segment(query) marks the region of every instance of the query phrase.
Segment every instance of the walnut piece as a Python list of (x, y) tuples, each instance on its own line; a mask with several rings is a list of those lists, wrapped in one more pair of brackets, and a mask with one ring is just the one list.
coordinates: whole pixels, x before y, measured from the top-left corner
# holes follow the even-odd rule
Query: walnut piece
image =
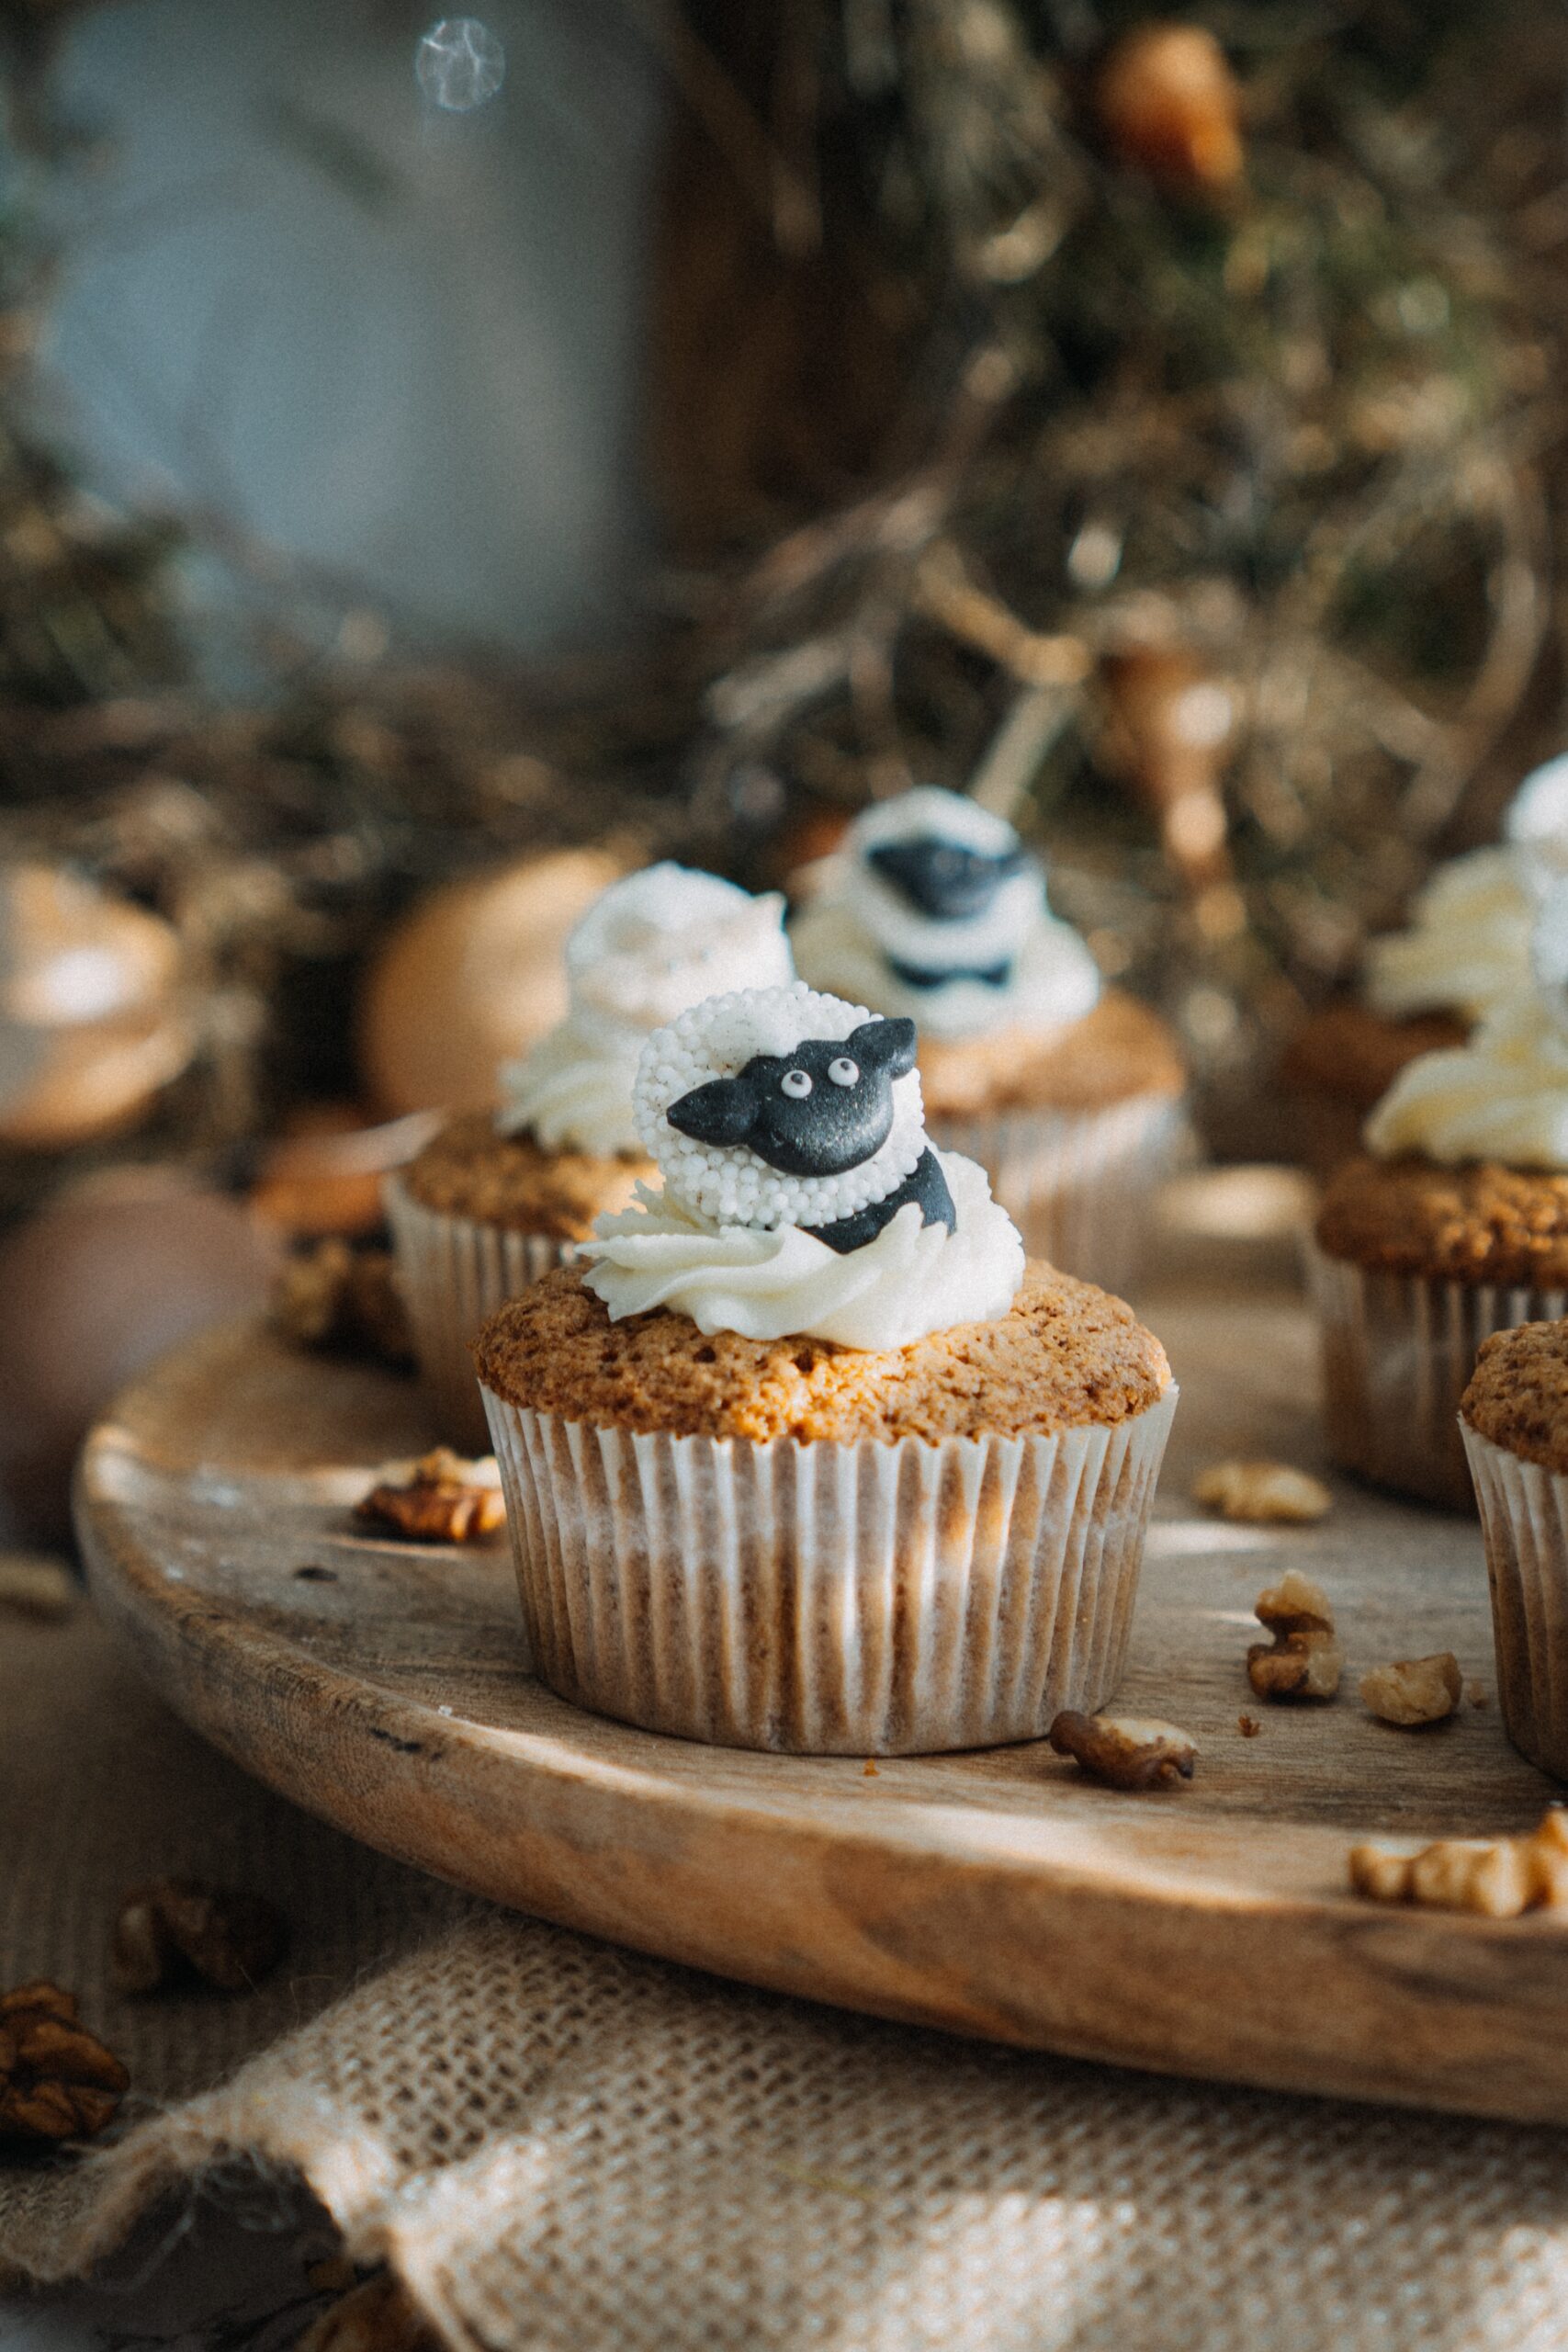
[(391, 1253), (384, 1250), (355, 1250), (344, 1239), (333, 1237), (289, 1259), (276, 1280), (271, 1303), (273, 1327), (299, 1345), (321, 1351), (371, 1357), (403, 1368), (413, 1361), (407, 1315)]
[(0, 1553), (0, 1611), (47, 1622), (60, 1622), (73, 1613), (81, 1596), (81, 1589), (64, 1563), (50, 1555), (11, 1551)]
[(287, 1947), (288, 1930), (282, 1916), (269, 1902), (250, 1894), (185, 1880), (169, 1879), (132, 1888), (124, 1895), (113, 1933), (110, 1956), (111, 1978), (118, 1991), (140, 1996), (197, 1980), (227, 1994), (242, 1994), (253, 1989), (276, 1969)]
[(1225, 1460), (1212, 1465), (1196, 1479), (1191, 1491), (1196, 1501), (1228, 1520), (1258, 1523), (1309, 1523), (1322, 1519), (1331, 1508), (1332, 1495), (1320, 1480), (1288, 1464), (1268, 1461)]
[(1450, 1651), (1373, 1668), (1361, 1677), (1359, 1686), (1360, 1697), (1371, 1713), (1393, 1725), (1415, 1726), (1440, 1721), (1455, 1712), (1461, 1698), (1462, 1679), (1458, 1661)]
[(1343, 1668), (1343, 1652), (1335, 1633), (1332, 1608), (1320, 1587), (1293, 1568), (1258, 1597), (1254, 1612), (1273, 1637), (1272, 1643), (1253, 1645), (1247, 1651), (1247, 1676), (1252, 1688), (1261, 1697), (1272, 1701), (1328, 1700), (1337, 1691)]
[(1568, 1812), (1553, 1807), (1529, 1835), (1516, 1838), (1441, 1839), (1414, 1852), (1378, 1839), (1350, 1849), (1348, 1868), (1351, 1889), (1369, 1899), (1473, 1912), (1493, 1918), (1511, 1918), (1531, 1909), (1568, 1910)]
[(0, 1996), (0, 2137), (37, 2143), (55, 2143), (93, 2136), (112, 2121), (130, 2080), (125, 2068), (107, 2048), (78, 2022), (75, 1997), (40, 1979)]
[(1170, 1786), (1192, 1777), (1197, 1747), (1190, 1736), (1168, 1722), (1062, 1711), (1055, 1718), (1047, 1736), (1054, 1751), (1073, 1758), (1089, 1777), (1108, 1786), (1136, 1791)]
[(483, 1540), (504, 1525), (505, 1509), (494, 1457), (468, 1461), (442, 1446), (417, 1461), (404, 1479), (381, 1479), (355, 1505), (355, 1516), (363, 1521), (389, 1526), (409, 1540), (457, 1544)]
[(1259, 1736), (1263, 1727), (1260, 1720), (1244, 1712), (1237, 1716), (1237, 1728), (1242, 1737), (1250, 1739)]

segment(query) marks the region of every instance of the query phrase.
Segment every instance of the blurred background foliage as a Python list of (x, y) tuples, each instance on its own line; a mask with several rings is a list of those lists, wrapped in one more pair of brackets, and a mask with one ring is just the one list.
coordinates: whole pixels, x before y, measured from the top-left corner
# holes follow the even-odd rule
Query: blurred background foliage
[[(1127, 0), (618, 0), (658, 62), (669, 99), (645, 298), (642, 447), (661, 544), (624, 631), (557, 658), (419, 640), (353, 588), (297, 573), (220, 516), (118, 513), (85, 492), (32, 367), (61, 256), (24, 191), (85, 168), (81, 134), (53, 102), (53, 58), (67, 8), (11, 0), (3, 7), (15, 194), (0, 224), (0, 853), (85, 880), (167, 924), (178, 953), (159, 983), (186, 1046), (107, 1128), (17, 1135), (0, 1056), (0, 1210), (18, 1208), (85, 1159), (183, 1156), (241, 1172), (278, 1126), (321, 1100), (385, 1111), (355, 1058), (355, 997), (402, 910), (443, 878), (556, 844), (607, 840), (628, 856), (671, 849), (757, 884), (783, 882), (865, 797), (924, 778), (974, 788), (1045, 847), (1056, 906), (1085, 929), (1104, 968), (1169, 1011), (1193, 1055), (1209, 1136), (1221, 1151), (1268, 1148), (1273, 1058), (1305, 1006), (1349, 979), (1367, 931), (1388, 924), (1435, 855), (1483, 837), (1523, 769), (1559, 747), (1568, 211), (1564, 16), (1557, 0), (1254, 0), (1160, 19)], [(193, 550), (247, 570), (256, 691), (214, 694), (182, 571)], [(0, 951), (13, 977), (37, 949), (12, 891)], [(423, 18), (389, 5), (388, 38), (412, 45)]]

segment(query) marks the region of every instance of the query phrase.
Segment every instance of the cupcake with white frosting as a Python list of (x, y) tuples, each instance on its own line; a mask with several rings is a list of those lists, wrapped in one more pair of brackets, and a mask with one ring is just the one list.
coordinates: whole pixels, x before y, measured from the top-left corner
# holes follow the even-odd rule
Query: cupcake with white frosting
[(1303, 1026), (1286, 1058), (1285, 1078), (1298, 1099), (1305, 1155), (1316, 1165), (1328, 1166), (1353, 1147), (1354, 1128), (1382, 1098), (1408, 1061), (1462, 1043), (1474, 1023), (1529, 984), (1531, 928), (1543, 897), (1568, 874), (1568, 755), (1536, 769), (1520, 786), (1504, 820), (1502, 844), (1464, 854), (1438, 866), (1412, 903), (1405, 927), (1370, 941), (1366, 950), (1359, 999), (1328, 1006)]
[(1325, 1401), (1330, 1442), (1342, 1463), (1384, 1484), (1462, 1509), (1473, 1502), (1457, 1414), (1480, 1346), (1493, 1332), (1568, 1313), (1568, 883), (1560, 882), (1538, 909), (1530, 929), (1524, 981), (1486, 1012), (1465, 1045), (1419, 1057), (1405, 1067), (1365, 1124), (1366, 1157), (1350, 1161), (1330, 1179), (1317, 1223), (1314, 1283), (1324, 1328)]
[(1162, 1349), (1117, 1299), (1025, 1260), (1021, 1239), (976, 1165), (932, 1147), (924, 1129), (914, 1025), (795, 985), (726, 995), (693, 1010), (647, 1041), (636, 1087), (638, 1133), (663, 1182), (600, 1223), (580, 1256), (491, 1317), (475, 1350), (504, 1487), (533, 1664), (562, 1697), (649, 1728), (725, 1744), (808, 1752), (925, 1752), (1043, 1736), (1058, 1709), (1102, 1704), (1122, 1672), (1149, 1505), (1176, 1398)]
[(917, 1023), (927, 1113), (938, 1142), (982, 1162), (1033, 1251), (1076, 1273), (1119, 1286), (1132, 1274), (1149, 1189), (1167, 1171), (1179, 1125), (1185, 1070), (1173, 1035), (1159, 1017), (1122, 992), (1105, 988), (1087, 944), (1048, 908), (1044, 874), (1010, 825), (959, 794), (921, 786), (862, 812), (840, 850), (814, 872), (810, 899), (791, 928), (797, 967), (808, 982)]
[(642, 1048), (651, 1032), (715, 990), (787, 981), (793, 970), (779, 896), (755, 898), (717, 876), (663, 862), (613, 884), (584, 914), (566, 942), (569, 1012), (526, 1055), (499, 1070), (500, 1108), (455, 1119), (387, 1186), (387, 1204), (423, 1375), (445, 1435), (471, 1448), (484, 1440), (484, 1418), (468, 1352), (473, 1335), (497, 1305), (574, 1254), (602, 1213), (625, 1206), (652, 1166), (639, 1139), (631, 1095)]

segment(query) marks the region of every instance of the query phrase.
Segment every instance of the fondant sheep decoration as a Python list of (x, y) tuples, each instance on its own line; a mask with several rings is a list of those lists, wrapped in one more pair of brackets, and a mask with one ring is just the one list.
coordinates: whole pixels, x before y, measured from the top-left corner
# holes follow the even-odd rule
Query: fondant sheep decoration
[[(918, 1204), (923, 1223), (956, 1227), (956, 1213), (940, 1161), (926, 1142), (919, 1107), (915, 1025), (910, 1020), (877, 1018), (797, 984), (787, 989), (754, 990), (711, 1000), (657, 1035), (645, 1053), (637, 1088), (639, 1127), (672, 1193), (721, 1222), (770, 1227), (795, 1223), (840, 1254), (865, 1246), (907, 1203)], [(691, 1086), (678, 1080), (716, 1065), (719, 1073)]]
[(888, 970), (907, 988), (927, 993), (966, 980), (999, 990), (1010, 985), (1019, 950), (1044, 910), (1042, 872), (1010, 824), (964, 797), (937, 787), (919, 786), (863, 813), (851, 829), (847, 847), (863, 877), (846, 884), (854, 914), (877, 941)]

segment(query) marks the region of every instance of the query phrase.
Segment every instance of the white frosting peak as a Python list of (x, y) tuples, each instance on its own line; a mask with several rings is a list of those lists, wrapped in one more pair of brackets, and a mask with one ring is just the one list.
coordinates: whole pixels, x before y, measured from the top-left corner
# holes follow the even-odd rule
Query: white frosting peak
[(842, 848), (820, 864), (815, 895), (792, 929), (797, 967), (813, 984), (863, 1001), (880, 1013), (912, 1018), (935, 1038), (956, 1038), (1015, 1025), (1049, 1033), (1082, 1017), (1097, 1001), (1100, 986), (1099, 969), (1081, 938), (1048, 910), (1043, 874), (1033, 858), (1022, 858), (983, 907), (967, 916), (942, 916), (923, 910), (877, 866), (873, 853), (927, 839), (992, 859), (1019, 855), (1020, 838), (1010, 825), (961, 795), (924, 786), (864, 810), (851, 827)]
[(1418, 1057), (1405, 1067), (1365, 1124), (1368, 1148), (1382, 1158), (1413, 1151), (1445, 1163), (1490, 1159), (1520, 1168), (1568, 1169), (1568, 884), (1562, 884), (1544, 902), (1532, 931), (1528, 956), (1532, 980), (1488, 1012), (1464, 1046)]
[(1529, 984), (1530, 925), (1542, 897), (1568, 873), (1568, 754), (1535, 769), (1520, 785), (1503, 823), (1504, 846), (1463, 854), (1438, 867), (1413, 902), (1407, 928), (1371, 943), (1366, 957), (1366, 996), (1375, 1010), (1392, 1018), (1446, 1009), (1474, 1019)]
[(503, 1066), (500, 1074), (503, 1101), (496, 1124), (502, 1134), (528, 1129), (547, 1149), (578, 1149), (606, 1155), (639, 1149), (631, 1096), (642, 1047), (649, 1033), (711, 993), (747, 985), (773, 986), (790, 980), (794, 967), (782, 924), (784, 902), (778, 894), (757, 898), (714, 876), (664, 861), (613, 885), (591, 906), (570, 935), (565, 952), (570, 1000), (569, 1014), (522, 1059)]

